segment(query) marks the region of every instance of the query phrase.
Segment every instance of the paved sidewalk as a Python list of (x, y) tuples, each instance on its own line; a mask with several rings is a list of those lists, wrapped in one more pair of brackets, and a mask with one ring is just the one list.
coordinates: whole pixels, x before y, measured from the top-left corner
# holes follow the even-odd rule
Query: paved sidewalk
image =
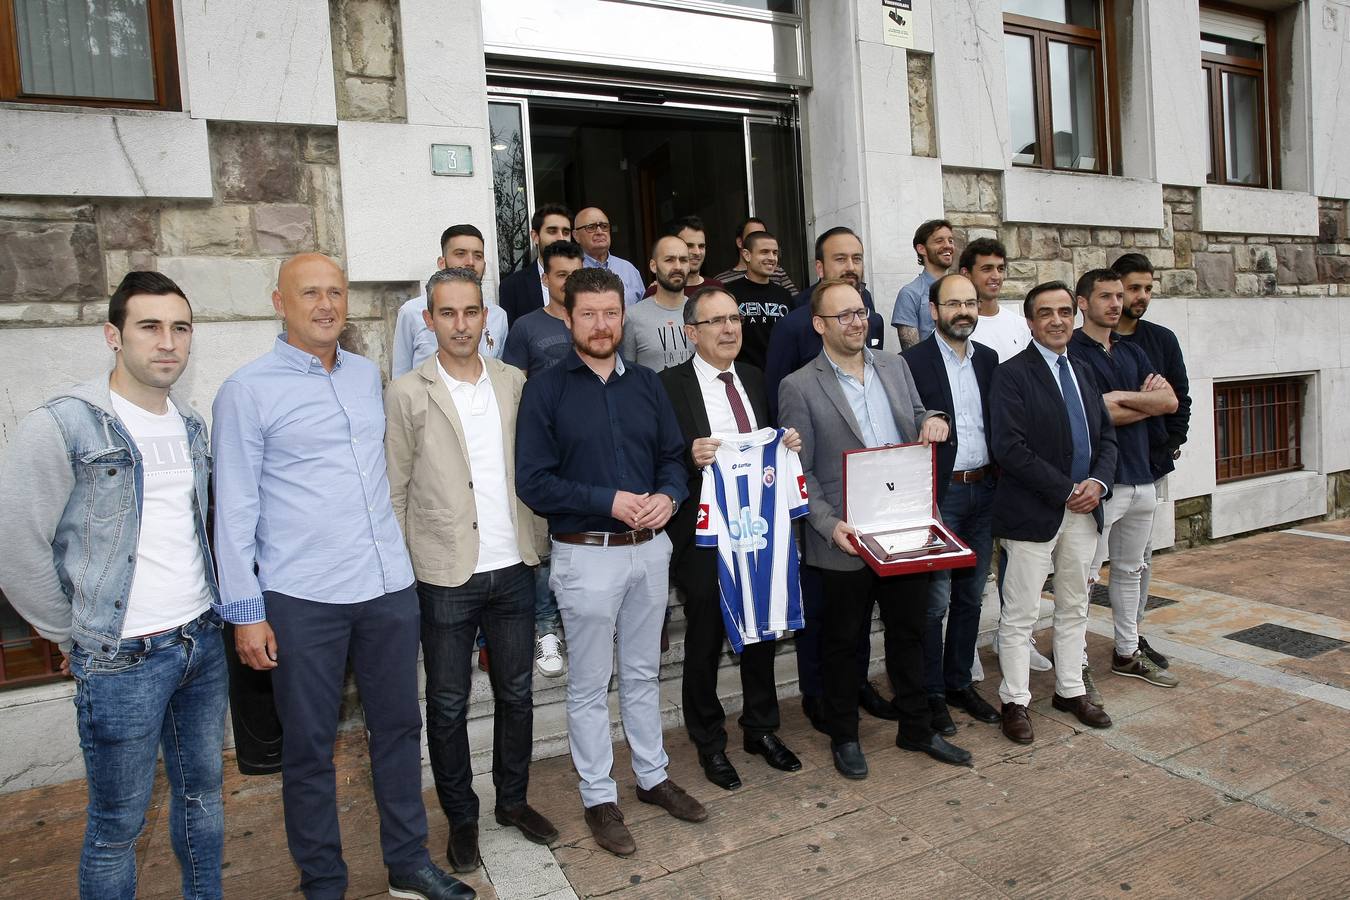
[[(1350, 642), (1350, 523), (1342, 520), (1158, 557), (1151, 593), (1168, 602), (1150, 611), (1144, 633), (1171, 657), (1182, 686), (1167, 690), (1109, 674), (1109, 610), (1094, 605), (1089, 653), (1116, 727), (1094, 732), (1050, 708), (1051, 675), (1033, 676), (1035, 744), (1023, 748), (959, 714), (957, 742), (975, 754), (974, 769), (951, 768), (893, 747), (894, 725), (863, 717), (862, 742), (872, 770), (866, 782), (847, 782), (832, 770), (827, 739), (808, 727), (795, 699), (783, 702), (783, 738), (803, 759), (803, 771), (784, 775), (740, 751), (734, 727), (730, 754), (746, 786), (728, 794), (707, 783), (681, 730), (666, 734), (673, 778), (710, 806), (710, 820), (700, 825), (683, 824), (636, 800), (625, 747), (615, 747), (621, 803), (640, 850), (625, 861), (598, 849), (585, 828), (569, 758), (538, 761), (532, 769), (531, 801), (556, 822), (563, 835), (552, 855), (484, 819), (483, 869), (470, 880), (485, 897), (587, 896), (623, 892), (625, 897), (946, 897), (1097, 896), (1342, 898), (1350, 894), (1350, 647), (1301, 659), (1224, 637), (1265, 622)], [(83, 825), (83, 781), (0, 797), (0, 897), (70, 896)], [(281, 826), (279, 779), (231, 776), (227, 783), (227, 897), (288, 897), (297, 885)], [(352, 897), (384, 896), (376, 820), (364, 754), (354, 735), (339, 754), (340, 799)], [(167, 809), (158, 795), (141, 846), (143, 897), (175, 896), (178, 876), (165, 833)], [(447, 828), (430, 791), (433, 856), (442, 857)], [(985, 648), (983, 694), (994, 697), (998, 677), (997, 659)], [(490, 779), (478, 778), (485, 809), (491, 810)]]

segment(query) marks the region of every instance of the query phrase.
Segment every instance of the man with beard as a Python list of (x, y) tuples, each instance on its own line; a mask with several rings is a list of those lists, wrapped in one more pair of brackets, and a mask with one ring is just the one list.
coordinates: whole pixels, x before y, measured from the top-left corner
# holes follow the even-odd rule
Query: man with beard
[(903, 359), (890, 353), (874, 353), (865, 347), (867, 315), (857, 290), (848, 282), (823, 280), (812, 297), (814, 327), (823, 337), (823, 350), (816, 360), (784, 379), (780, 389), (781, 426), (796, 428), (803, 438), (800, 456), (811, 504), (803, 534), (805, 563), (820, 569), (824, 595), (822, 664), (824, 693), (823, 718), (831, 738), (834, 767), (848, 779), (866, 779), (869, 769), (859, 742), (856, 658), (859, 636), (868, 627), (873, 603), (879, 605), (884, 628), (886, 668), (896, 692), (895, 705), (899, 722), (895, 743), (901, 749), (925, 753), (947, 764), (969, 765), (971, 755), (934, 732), (923, 686), (923, 629), (930, 576), (926, 573), (881, 577), (863, 563), (852, 543), (854, 528), (842, 519), (843, 454), (851, 450), (914, 442), (945, 442), (950, 430), (942, 412), (925, 410)]
[(572, 237), (584, 250), (584, 267), (589, 268), (598, 268), (613, 272), (624, 283), (624, 305), (629, 306), (637, 302), (644, 296), (645, 288), (640, 273), (632, 263), (611, 253), (611, 223), (604, 211), (598, 208), (588, 207), (577, 213), (574, 221)]
[(929, 293), (932, 284), (949, 270), (955, 257), (954, 233), (950, 222), (942, 218), (923, 222), (915, 232), (912, 243), (922, 269), (919, 275), (899, 291), (895, 304), (891, 323), (896, 327), (902, 350), (907, 349), (928, 338), (934, 331), (934, 322), (930, 312)]
[(690, 358), (694, 351), (685, 332), (683, 312), (687, 300), (684, 288), (689, 269), (689, 252), (685, 241), (675, 235), (659, 238), (652, 249), (649, 267), (656, 280), (656, 292), (630, 308), (626, 314), (623, 332), (622, 352), (624, 357), (657, 372), (679, 364)]
[(656, 374), (643, 366), (626, 365), (618, 353), (624, 325), (624, 284), (613, 272), (588, 267), (569, 276), (563, 301), (574, 346), (560, 363), (526, 381), (517, 420), (517, 494), (537, 513), (547, 517), (553, 542), (551, 580), (568, 637), (570, 662), (567, 702), (569, 739), (588, 825), (598, 845), (619, 856), (631, 855), (637, 848), (617, 803), (607, 696), (617, 645), (619, 704), (637, 782), (637, 797), (687, 821), (704, 821), (707, 810), (667, 777), (668, 758), (663, 747), (659, 689), (660, 632), (667, 601), (672, 542), (662, 530), (687, 495), (684, 440), (669, 399)]
[(1115, 654), (1111, 670), (1118, 675), (1138, 678), (1159, 687), (1176, 687), (1178, 679), (1155, 664), (1140, 648), (1138, 638), (1138, 608), (1143, 602), (1140, 587), (1157, 501), (1149, 459), (1149, 419), (1176, 412), (1178, 402), (1170, 385), (1155, 372), (1145, 352), (1136, 345), (1121, 342), (1112, 331), (1119, 320), (1125, 296), (1122, 282), (1111, 269), (1094, 269), (1082, 275), (1077, 286), (1077, 301), (1084, 320), (1069, 344), (1069, 355), (1092, 373), (1116, 431), (1118, 452), (1113, 493), (1103, 503), (1104, 523), (1088, 581), (1096, 583), (1104, 558), (1110, 557), (1109, 595), (1114, 619)]
[(761, 369), (764, 367), (771, 333), (775, 325), (790, 312), (792, 296), (786, 289), (773, 281), (772, 277), (778, 266), (779, 246), (777, 239), (766, 231), (755, 231), (746, 238), (741, 252), (746, 268), (745, 275), (726, 284), (726, 289), (737, 301), (742, 319), (743, 342), (740, 360)]
[[(1142, 319), (1150, 305), (1155, 284), (1153, 266), (1147, 257), (1139, 253), (1127, 253), (1110, 266), (1121, 278), (1125, 294), (1125, 303), (1115, 332), (1121, 341), (1134, 344), (1144, 350), (1154, 368), (1173, 388), (1178, 404), (1176, 412), (1149, 419), (1150, 449), (1150, 464), (1159, 501), (1166, 499), (1166, 480), (1181, 452), (1180, 447), (1187, 442), (1191, 405), (1188, 377), (1184, 358), (1176, 335), (1167, 327)], [(1148, 564), (1152, 552), (1151, 541), (1144, 554), (1145, 566), (1141, 574), (1138, 617), (1141, 624), (1148, 595), (1151, 568)], [(1139, 641), (1140, 650), (1160, 668), (1169, 668), (1166, 657), (1150, 646), (1141, 634)]]
[[(691, 298), (700, 287), (722, 287), (721, 282), (711, 277), (705, 277), (700, 273), (706, 257), (707, 246), (705, 225), (700, 217), (690, 215), (677, 220), (671, 228), (668, 234), (678, 237), (685, 242), (689, 252), (688, 276), (684, 286), (684, 293)], [(650, 297), (656, 292), (657, 285), (654, 280), (648, 287), (645, 296)]]
[[(938, 445), (936, 456), (936, 490), (942, 521), (977, 554), (975, 567), (935, 573), (929, 592), (924, 647), (925, 683), (935, 731), (947, 735), (957, 733), (947, 705), (960, 707), (980, 722), (998, 723), (1000, 714), (975, 691), (970, 674), (979, 627), (982, 598), (992, 556), (991, 518), (996, 476), (989, 447), (990, 423), (989, 397), (997, 356), (992, 350), (969, 340), (977, 325), (979, 302), (974, 284), (962, 274), (939, 277), (930, 289), (930, 312), (937, 326), (932, 335), (903, 353), (925, 407), (944, 412), (953, 426), (950, 440)], [(943, 617), (948, 619), (944, 641)]]

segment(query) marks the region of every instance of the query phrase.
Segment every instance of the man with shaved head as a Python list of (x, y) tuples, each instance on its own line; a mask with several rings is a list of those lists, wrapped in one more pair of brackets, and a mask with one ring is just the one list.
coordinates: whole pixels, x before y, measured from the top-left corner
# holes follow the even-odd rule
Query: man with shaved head
[(420, 618), (411, 565), (391, 503), (384, 451), (385, 419), (379, 370), (372, 361), (338, 347), (348, 307), (346, 274), (331, 258), (305, 253), (283, 263), (271, 302), (285, 324), (271, 351), (235, 372), (221, 387), (214, 404), (213, 450), (217, 465), (215, 536), (223, 618), (235, 624), (235, 645), (242, 662), (257, 670), (271, 670), (277, 711), (285, 732), (282, 754), (284, 816), (289, 849), (301, 873), (301, 888), (307, 898), (342, 897), (348, 883), (338, 827), (333, 754), (347, 661), (350, 656), (364, 710), (384, 859), (393, 896), (416, 898), (473, 897), (474, 891), (432, 865), (426, 848), (427, 820), (421, 796), (420, 715), (417, 676)]
[(684, 287), (689, 274), (690, 258), (686, 242), (677, 236), (666, 236), (658, 239), (653, 246), (649, 266), (655, 280), (655, 292), (632, 307), (626, 312), (621, 350), (624, 357), (659, 372), (684, 362), (693, 355), (694, 349), (684, 329), (684, 311), (687, 300)]
[(576, 214), (573, 226), (572, 237), (584, 250), (584, 267), (589, 268), (600, 268), (612, 272), (620, 278), (624, 287), (624, 302), (627, 307), (640, 301), (645, 293), (645, 285), (639, 272), (633, 264), (611, 253), (611, 222), (603, 210), (593, 207), (587, 207)]

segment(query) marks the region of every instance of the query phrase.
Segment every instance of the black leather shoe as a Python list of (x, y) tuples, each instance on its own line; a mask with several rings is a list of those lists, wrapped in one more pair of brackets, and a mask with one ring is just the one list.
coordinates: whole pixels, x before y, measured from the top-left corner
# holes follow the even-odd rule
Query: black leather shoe
[(817, 731), (828, 736), (829, 732), (825, 726), (823, 708), (823, 699), (819, 696), (802, 694), (801, 698), (802, 710), (813, 728)]
[(898, 721), (899, 714), (892, 702), (885, 699), (880, 695), (869, 680), (865, 682), (859, 694), (859, 706), (870, 715), (883, 720)]
[(501, 825), (517, 828), (523, 836), (532, 842), (547, 845), (557, 840), (560, 834), (549, 820), (526, 803), (512, 809), (497, 808), (494, 812), (496, 822)]
[(787, 772), (793, 772), (801, 769), (801, 763), (797, 756), (774, 734), (767, 734), (756, 738), (746, 738), (743, 745), (746, 753), (753, 755), (761, 755), (772, 768)]
[(970, 716), (978, 721), (995, 725), (1001, 721), (1001, 714), (981, 697), (972, 685), (960, 690), (947, 690), (946, 695), (947, 704), (963, 710)]
[(950, 743), (938, 734), (934, 734), (925, 742), (913, 742), (897, 735), (896, 743), (897, 747), (908, 751), (925, 753), (936, 760), (947, 764), (961, 766), (971, 766), (972, 758), (969, 752)]
[(479, 831), (476, 823), (466, 823), (461, 825), (451, 825), (447, 851), (447, 860), (455, 872), (462, 873), (473, 871), (481, 865), (478, 843)]
[(699, 753), (699, 761), (708, 780), (715, 785), (728, 791), (740, 788), (742, 783), (736, 770), (723, 751), (719, 751), (707, 754)]
[(835, 767), (840, 774), (847, 778), (857, 780), (865, 779), (869, 773), (865, 757), (857, 741), (853, 741), (831, 747)]
[(940, 734), (947, 736), (956, 734), (958, 729), (951, 716), (944, 697), (940, 695), (929, 695), (928, 702), (930, 713), (930, 725), (932, 729)]
[(1162, 669), (1169, 669), (1169, 660), (1162, 653), (1151, 647), (1141, 635), (1138, 639), (1138, 649), (1157, 666)]

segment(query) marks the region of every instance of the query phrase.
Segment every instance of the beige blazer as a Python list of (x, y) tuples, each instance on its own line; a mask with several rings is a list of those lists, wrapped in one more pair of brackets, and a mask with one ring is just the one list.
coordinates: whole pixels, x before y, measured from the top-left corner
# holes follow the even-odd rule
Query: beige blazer
[[(436, 355), (394, 381), (386, 391), (386, 459), (393, 508), (408, 547), (417, 580), (452, 588), (464, 584), (472, 575), (477, 564), (479, 544), (476, 505), (462, 424), (455, 403), (437, 370)], [(535, 515), (516, 497), (515, 486), (515, 439), (517, 410), (525, 378), (521, 370), (491, 358), (483, 359), (500, 411), (508, 495), (513, 501), (511, 514), (523, 563), (538, 565)]]

